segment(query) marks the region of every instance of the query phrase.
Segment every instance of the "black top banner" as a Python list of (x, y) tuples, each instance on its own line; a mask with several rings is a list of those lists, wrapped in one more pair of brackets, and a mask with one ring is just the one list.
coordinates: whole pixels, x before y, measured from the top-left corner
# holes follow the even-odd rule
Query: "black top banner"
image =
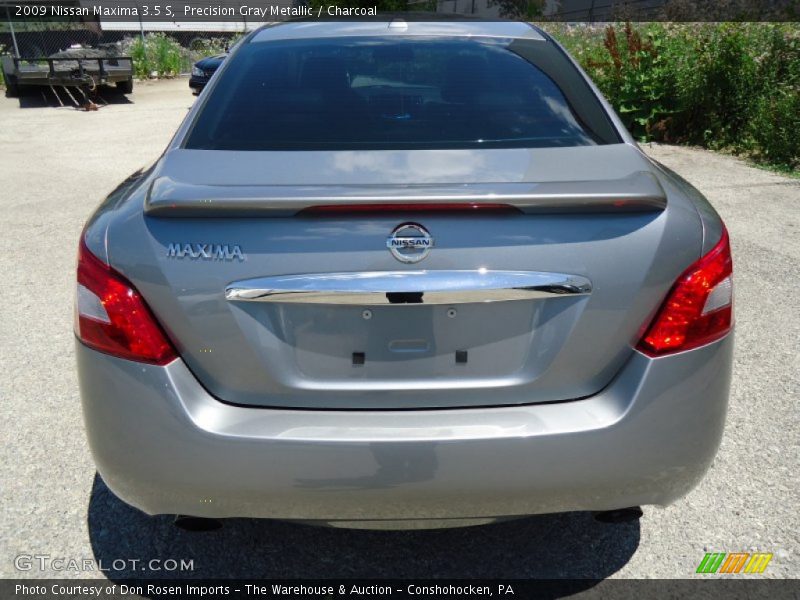
[(385, 19), (394, 15), (410, 20), (474, 18), (484, 20), (508, 19), (571, 22), (649, 21), (693, 22), (712, 21), (800, 21), (800, 0), (707, 0), (702, 2), (690, 0), (55, 0), (23, 0), (17, 1), (1, 0), (0, 5), (0, 23), (53, 21), (102, 22), (268, 22), (298, 18), (315, 19)]

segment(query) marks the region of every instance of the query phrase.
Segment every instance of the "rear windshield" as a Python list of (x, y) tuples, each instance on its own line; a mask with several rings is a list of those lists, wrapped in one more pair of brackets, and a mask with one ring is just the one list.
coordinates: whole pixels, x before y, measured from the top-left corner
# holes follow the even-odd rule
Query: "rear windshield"
[(184, 147), (195, 149), (232, 150), (319, 150), (547, 147), (592, 145), (619, 141), (599, 102), (567, 58), (551, 42), (486, 38), (346, 38), (310, 39), (245, 43), (231, 58), (194, 123)]

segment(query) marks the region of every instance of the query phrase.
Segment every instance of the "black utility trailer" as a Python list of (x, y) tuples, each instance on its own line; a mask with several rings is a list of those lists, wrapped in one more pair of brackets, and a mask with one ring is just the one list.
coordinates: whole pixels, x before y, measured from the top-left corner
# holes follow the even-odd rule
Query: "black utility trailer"
[[(56, 21), (49, 18), (32, 16), (19, 21), (11, 20), (11, 10), (7, 7), (5, 13), (9, 32), (0, 32), (0, 46), (13, 50), (13, 54), (0, 57), (0, 66), (5, 83), (7, 96), (17, 96), (27, 88), (38, 87), (45, 96), (48, 88), (63, 107), (65, 94), (75, 105), (90, 109), (98, 108), (94, 100), (104, 102), (98, 93), (98, 87), (109, 84), (115, 84), (118, 90), (126, 94), (132, 93), (133, 84), (133, 65), (130, 57), (121, 55), (119, 44), (98, 44), (102, 33), (99, 18), (94, 16), (87, 17), (81, 16), (83, 11), (76, 11), (78, 16), (68, 16)], [(60, 0), (59, 5), (80, 8), (87, 4), (84, 0)]]
[(7, 96), (17, 96), (22, 88), (29, 86), (49, 86), (58, 98), (55, 88), (62, 87), (72, 97), (69, 88), (77, 88), (81, 96), (88, 101), (89, 96), (100, 86), (113, 83), (120, 92), (128, 95), (133, 89), (133, 68), (131, 58), (127, 56), (117, 56), (96, 51), (91, 52), (65, 51), (56, 56), (28, 58), (19, 58), (11, 56), (2, 56), (2, 69), (6, 84)]

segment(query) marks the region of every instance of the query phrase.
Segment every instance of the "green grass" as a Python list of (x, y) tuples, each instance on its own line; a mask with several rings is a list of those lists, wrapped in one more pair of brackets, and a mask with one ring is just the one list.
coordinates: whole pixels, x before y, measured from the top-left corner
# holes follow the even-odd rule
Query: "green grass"
[(768, 171), (773, 172), (777, 174), (800, 180), (800, 169), (794, 168), (790, 168), (785, 166), (777, 165), (772, 165), (768, 163), (755, 163), (758, 167)]

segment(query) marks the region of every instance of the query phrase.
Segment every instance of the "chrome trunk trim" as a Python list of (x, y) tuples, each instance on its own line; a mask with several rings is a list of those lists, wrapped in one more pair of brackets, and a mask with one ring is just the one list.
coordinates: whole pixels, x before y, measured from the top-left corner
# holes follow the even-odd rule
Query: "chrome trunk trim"
[(536, 299), (563, 296), (578, 296), (591, 294), (592, 283), (583, 276), (558, 273), (519, 271), (480, 270), (390, 271), (285, 275), (259, 278), (231, 283), (226, 289), (225, 296), (228, 301), (364, 305), (414, 304), (443, 305)]

